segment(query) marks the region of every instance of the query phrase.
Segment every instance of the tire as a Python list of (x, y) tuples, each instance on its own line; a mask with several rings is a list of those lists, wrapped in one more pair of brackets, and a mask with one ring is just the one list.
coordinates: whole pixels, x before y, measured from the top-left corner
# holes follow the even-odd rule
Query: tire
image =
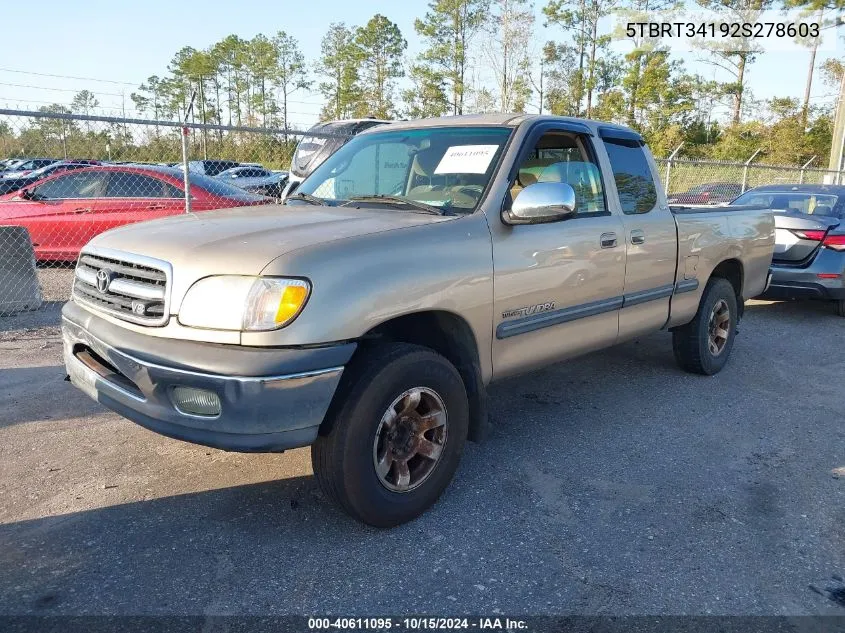
[[(454, 366), (442, 356), (425, 347), (399, 343), (380, 345), (356, 358), (345, 370), (337, 401), (333, 403), (327, 415), (328, 432), (318, 437), (311, 450), (312, 466), (319, 485), (326, 496), (341, 506), (347, 513), (365, 523), (377, 527), (393, 527), (414, 519), (436, 502), (451, 480), (457, 468), (468, 431), (468, 399), (463, 381)], [(434, 453), (431, 444), (438, 446), (436, 460), (416, 454), (407, 461), (402, 462), (424, 440), (428, 441), (425, 450)], [(382, 466), (389, 464), (386, 474), (377, 474), (377, 462)], [(432, 424), (439, 425), (420, 434), (418, 430)], [(436, 412), (442, 406), (444, 417)], [(411, 475), (408, 481), (402, 475)], [(419, 404), (412, 408), (415, 399)]]
[[(711, 278), (706, 286), (695, 318), (689, 323), (673, 330), (673, 351), (678, 365), (687, 372), (705, 375), (713, 375), (719, 372), (728, 361), (734, 342), (737, 329), (738, 308), (734, 287), (725, 278)], [(723, 337), (714, 331), (715, 340), (711, 342), (711, 324), (724, 315), (723, 309), (727, 310), (728, 322), (726, 328), (719, 328), (727, 331), (727, 336)], [(718, 351), (714, 353), (713, 344)]]
[(836, 311), (837, 315), (841, 317), (845, 317), (845, 300), (838, 300), (834, 303), (836, 303)]

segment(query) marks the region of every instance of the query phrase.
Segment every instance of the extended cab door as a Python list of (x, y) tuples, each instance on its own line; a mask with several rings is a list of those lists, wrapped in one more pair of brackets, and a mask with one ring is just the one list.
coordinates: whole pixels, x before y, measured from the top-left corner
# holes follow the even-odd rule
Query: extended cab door
[(625, 266), (624, 227), (618, 213), (607, 207), (605, 193), (605, 180), (598, 165), (589, 129), (582, 125), (567, 127), (561, 124), (549, 123), (536, 127), (527, 137), (511, 169), (510, 193), (503, 205), (509, 205), (526, 188), (537, 182), (564, 182), (572, 185), (576, 193), (576, 215), (568, 219), (544, 224), (508, 225), (500, 218), (492, 220), (494, 283), (494, 307), (493, 372), (495, 378), (535, 368), (574, 355), (613, 344), (618, 336), (618, 315), (622, 302)]
[(611, 202), (621, 211), (626, 251), (626, 267), (624, 285), (624, 302), (619, 317), (619, 340), (625, 339), (662, 328), (669, 318), (670, 300), (674, 291), (677, 257), (677, 234), (675, 220), (660, 191), (653, 160), (639, 135), (628, 130), (603, 126), (598, 130), (605, 148), (613, 177)]

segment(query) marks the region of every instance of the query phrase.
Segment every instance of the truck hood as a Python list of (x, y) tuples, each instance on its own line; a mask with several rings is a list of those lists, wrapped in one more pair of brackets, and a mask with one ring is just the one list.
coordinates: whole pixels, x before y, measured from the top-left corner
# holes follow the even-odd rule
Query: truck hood
[(130, 225), (109, 231), (93, 239), (89, 245), (151, 257), (169, 262), (173, 268), (173, 297), (175, 306), (193, 282), (203, 277), (221, 274), (257, 275), (271, 262), (284, 254), (314, 245), (357, 236), (450, 220), (455, 218), (384, 208), (326, 207), (298, 204), (258, 206), (194, 213)]

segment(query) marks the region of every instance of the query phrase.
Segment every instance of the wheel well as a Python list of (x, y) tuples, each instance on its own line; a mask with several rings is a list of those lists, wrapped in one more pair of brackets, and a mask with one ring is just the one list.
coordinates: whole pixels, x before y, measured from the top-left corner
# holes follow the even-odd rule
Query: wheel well
[(741, 315), (744, 310), (744, 304), (742, 292), (744, 275), (742, 263), (736, 259), (730, 259), (722, 262), (711, 272), (711, 277), (717, 277), (726, 279), (733, 287), (737, 301), (737, 305)]
[(446, 311), (425, 311), (401, 316), (385, 322), (368, 331), (361, 340), (361, 344), (355, 354), (366, 353), (368, 346), (376, 345), (380, 341), (391, 341), (415, 344), (427, 347), (442, 355), (454, 365), (460, 374), (465, 386), (469, 402), (469, 440), (480, 441), (487, 425), (487, 404), (486, 391), (483, 383), (477, 343), (474, 335), (469, 325), (462, 317)]

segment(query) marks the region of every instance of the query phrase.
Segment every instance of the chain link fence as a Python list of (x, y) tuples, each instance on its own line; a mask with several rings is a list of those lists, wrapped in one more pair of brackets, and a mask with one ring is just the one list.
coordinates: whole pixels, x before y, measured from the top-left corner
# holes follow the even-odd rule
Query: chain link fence
[[(0, 314), (68, 300), (74, 276), (73, 266), (83, 245), (96, 235), (117, 226), (185, 213), (187, 208), (196, 213), (222, 208), (273, 203), (281, 195), (293, 153), (303, 131), (78, 115), (61, 112), (34, 112), (0, 109), (0, 214)], [(845, 184), (844, 174), (820, 169), (671, 158), (657, 161), (667, 194), (673, 202), (699, 204), (728, 202), (747, 189), (766, 184)], [(309, 133), (309, 137), (330, 137), (339, 135)]]
[[(61, 112), (0, 111), (0, 313), (4, 314), (68, 299), (74, 279), (74, 266), (81, 248), (96, 235), (118, 226), (191, 212), (198, 213), (223, 208), (277, 203), (287, 182), (288, 170), (302, 130), (246, 127), (78, 115)], [(308, 137), (329, 138), (343, 135), (311, 132)], [(27, 283), (34, 271), (38, 284)]]
[(778, 166), (748, 163), (704, 160), (676, 159), (657, 159), (658, 167), (667, 197), (673, 202), (691, 204), (717, 204), (729, 202), (749, 189), (765, 185), (825, 184), (830, 185), (845, 184), (845, 173), (805, 166)]

